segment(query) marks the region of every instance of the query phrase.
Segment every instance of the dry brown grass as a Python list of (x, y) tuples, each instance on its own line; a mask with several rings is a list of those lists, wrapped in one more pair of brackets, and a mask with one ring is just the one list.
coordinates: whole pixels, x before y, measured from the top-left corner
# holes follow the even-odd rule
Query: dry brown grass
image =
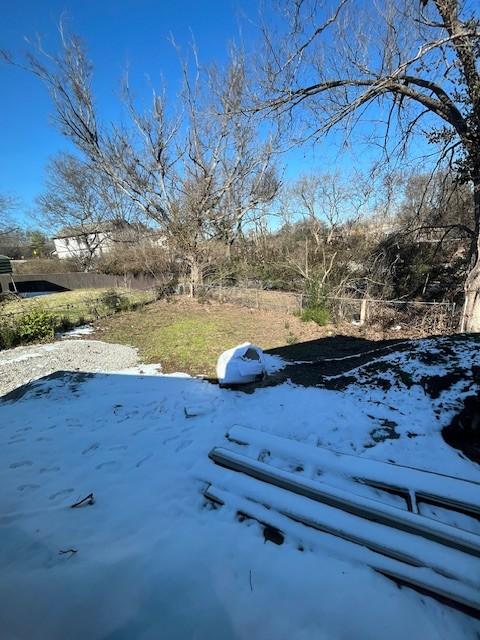
[(417, 327), (404, 327), (398, 331), (392, 331), (378, 326), (370, 327), (359, 327), (346, 322), (338, 325), (319, 326), (312, 322), (303, 322), (297, 317), (285, 311), (253, 309), (210, 301), (203, 304), (185, 297), (177, 297), (171, 302), (155, 302), (139, 312), (123, 313), (101, 320), (95, 334), (97, 339), (131, 345), (139, 349), (140, 358), (146, 363), (161, 363), (164, 372), (184, 371), (193, 375), (214, 375), (217, 358), (221, 352), (242, 342), (249, 341), (258, 345), (265, 350), (319, 339), (335, 335), (351, 336), (373, 341), (421, 337)]
[(216, 359), (221, 352), (242, 342), (249, 341), (265, 349), (316, 339), (331, 334), (332, 328), (318, 326), (311, 322), (305, 323), (296, 317), (285, 312), (259, 310), (212, 302), (202, 304), (186, 298), (176, 298), (172, 303), (156, 302), (139, 312), (120, 314), (102, 321), (97, 329), (95, 337), (102, 340), (132, 345), (138, 348), (142, 361), (149, 363), (161, 363), (164, 372), (183, 371), (192, 374), (214, 375)]

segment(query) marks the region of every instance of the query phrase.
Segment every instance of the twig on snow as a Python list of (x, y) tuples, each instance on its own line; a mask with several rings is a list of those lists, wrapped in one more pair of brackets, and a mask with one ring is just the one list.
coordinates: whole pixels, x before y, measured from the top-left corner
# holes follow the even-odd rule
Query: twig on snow
[(69, 507), (73, 508), (79, 507), (85, 504), (92, 505), (95, 503), (94, 493), (91, 493), (87, 495), (87, 496), (71, 505)]

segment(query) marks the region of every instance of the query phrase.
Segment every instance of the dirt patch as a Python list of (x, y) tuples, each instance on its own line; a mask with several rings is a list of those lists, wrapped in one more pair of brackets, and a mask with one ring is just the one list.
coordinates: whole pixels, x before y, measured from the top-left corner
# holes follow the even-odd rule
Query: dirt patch
[[(451, 344), (460, 341), (476, 341), (476, 336), (462, 336), (438, 337), (433, 353), (429, 354), (418, 340), (384, 340), (374, 341), (356, 337), (339, 335), (314, 341), (272, 349), (269, 353), (278, 355), (288, 361), (299, 359), (262, 382), (260, 386), (269, 386), (288, 381), (304, 386), (317, 386), (334, 390), (343, 390), (353, 383), (379, 388), (388, 391), (392, 386), (409, 389), (414, 385), (421, 385), (426, 393), (433, 398), (438, 398), (441, 393), (464, 379), (467, 386), (477, 377), (480, 381), (480, 368), (470, 371), (458, 366), (458, 358)], [(394, 358), (388, 361), (381, 359), (393, 353), (404, 353), (403, 359), (423, 364), (443, 366), (448, 371), (443, 375), (436, 374), (417, 379)], [(361, 366), (361, 370), (353, 375), (349, 372)]]
[[(293, 364), (288, 373), (292, 381), (302, 384), (301, 379), (309, 380), (308, 384), (314, 384), (320, 376), (335, 376), (370, 361), (372, 357), (367, 351), (378, 350), (377, 356), (404, 348), (399, 344), (406, 341), (407, 350), (414, 332), (406, 330), (398, 331), (379, 331), (370, 327), (359, 327), (349, 323), (321, 327), (312, 322), (303, 322), (288, 311), (255, 309), (209, 301), (203, 303), (178, 295), (170, 302), (159, 301), (148, 306), (140, 312), (122, 313), (99, 321), (93, 338), (110, 342), (131, 345), (138, 348), (140, 359), (146, 363), (161, 363), (164, 373), (183, 371), (192, 375), (214, 376), (217, 358), (221, 352), (245, 341), (250, 341), (270, 353), (279, 355)], [(345, 356), (353, 359), (345, 363), (340, 360)], [(322, 366), (308, 369), (308, 363)], [(300, 369), (292, 368), (299, 362), (303, 363)], [(327, 365), (325, 359), (331, 360)]]
[[(365, 444), (365, 448), (369, 448), (374, 447), (378, 443), (383, 442), (389, 439), (395, 440), (400, 438), (400, 434), (396, 432), (397, 423), (391, 420), (380, 418), (380, 426), (375, 428), (370, 431), (370, 437), (373, 442)], [(369, 416), (373, 420), (377, 419), (373, 416)]]
[[(384, 340), (375, 341), (353, 336), (336, 335), (317, 340), (270, 349), (267, 353), (277, 355), (290, 362), (286, 367), (256, 386), (270, 386), (283, 383), (288, 380), (295, 384), (306, 386), (317, 386), (334, 390), (342, 390), (358, 380), (357, 376), (344, 375), (348, 372), (394, 351), (402, 351), (412, 348), (412, 341)], [(381, 381), (380, 371), (375, 372), (379, 384), (390, 385), (388, 380)]]
[(462, 369), (456, 369), (444, 375), (435, 375), (424, 377), (422, 377), (420, 382), (425, 392), (433, 399), (438, 398), (442, 392), (449, 389), (454, 385), (466, 379), (466, 372)]

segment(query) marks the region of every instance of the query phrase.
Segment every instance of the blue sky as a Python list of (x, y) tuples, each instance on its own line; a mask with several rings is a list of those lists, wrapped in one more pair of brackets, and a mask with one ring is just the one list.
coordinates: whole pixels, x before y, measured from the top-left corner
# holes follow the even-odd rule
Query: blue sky
[[(24, 38), (34, 39), (39, 33), (47, 50), (54, 50), (58, 45), (58, 24), (61, 17), (69, 30), (83, 37), (88, 54), (94, 65), (94, 90), (101, 119), (106, 123), (117, 120), (122, 114), (118, 98), (120, 80), (128, 66), (131, 81), (137, 91), (148, 91), (147, 75), (155, 85), (163, 77), (172, 93), (179, 87), (179, 64), (178, 55), (169, 40), (170, 33), (185, 51), (194, 36), (203, 62), (225, 60), (229, 43), (241, 33), (248, 48), (259, 34), (254, 25), (260, 0), (4, 0), (0, 28), (0, 47), (19, 57), (30, 47)], [(2, 127), (0, 155), (0, 192), (16, 195), (20, 200), (19, 216), (26, 222), (29, 213), (35, 210), (35, 197), (44, 189), (45, 167), (49, 158), (59, 151), (69, 149), (69, 143), (54, 129), (53, 112), (47, 92), (38, 79), (19, 69), (0, 64), (2, 95), (0, 102), (0, 120)], [(338, 168), (347, 173), (352, 169), (368, 165), (370, 159), (376, 152), (373, 147), (357, 146), (339, 155), (341, 135), (332, 135), (312, 150), (311, 145), (296, 149), (282, 159), (286, 166), (285, 175), (292, 178), (299, 173), (312, 171), (331, 172)]]
[[(255, 16), (257, 0), (182, 0), (177, 2), (164, 0), (25, 0), (3, 1), (0, 31), (0, 47), (20, 56), (28, 47), (25, 39), (40, 34), (47, 49), (54, 49), (58, 43), (57, 25), (62, 15), (68, 28), (83, 37), (95, 69), (95, 93), (102, 118), (107, 122), (119, 116), (118, 93), (120, 80), (127, 66), (137, 87), (147, 86), (146, 73), (155, 83), (162, 75), (173, 90), (178, 84), (178, 56), (169, 41), (169, 34), (173, 34), (177, 42), (186, 47), (191, 40), (193, 34), (204, 61), (224, 59), (229, 42), (247, 25), (246, 16)], [(18, 69), (0, 65), (2, 96), (0, 103), (0, 121), (2, 125), (2, 137), (0, 153), (0, 191), (15, 194), (21, 199), (24, 212), (33, 206), (35, 197), (43, 188), (44, 170), (48, 157), (69, 146), (52, 124), (52, 110), (46, 90), (37, 79)]]

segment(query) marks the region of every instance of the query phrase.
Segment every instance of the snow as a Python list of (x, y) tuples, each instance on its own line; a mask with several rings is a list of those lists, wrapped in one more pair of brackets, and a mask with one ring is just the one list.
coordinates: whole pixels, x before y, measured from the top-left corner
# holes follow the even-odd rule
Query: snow
[[(407, 588), (401, 588), (367, 566), (373, 552), (335, 537), (290, 522), (283, 546), (264, 541), (262, 530), (255, 521), (238, 522), (234, 503), (213, 510), (201, 493), (210, 482), (238, 493), (255, 490), (253, 478), (228, 478), (207, 456), (212, 447), (228, 447), (225, 435), (235, 424), (314, 447), (320, 446), (381, 461), (390, 460), (479, 482), (479, 468), (443, 442), (439, 432), (459, 409), (459, 400), (468, 393), (459, 382), (433, 400), (419, 384), (381, 388), (369, 384), (365, 366), (355, 369), (356, 383), (341, 391), (300, 387), (287, 382), (246, 394), (183, 375), (161, 375), (159, 365), (142, 366), (110, 374), (67, 373), (38, 380), (0, 400), (0, 622), (3, 639), (151, 639), (186, 640), (266, 638), (305, 640), (375, 639), (477, 638), (480, 622)], [(445, 372), (445, 364), (425, 365), (419, 355), (436, 349), (434, 341), (422, 341), (417, 351), (395, 352), (376, 362), (396, 362), (416, 380), (425, 375)], [(467, 369), (480, 362), (477, 346), (453, 345), (456, 360)], [(398, 439), (385, 439), (372, 446), (371, 431), (386, 420), (394, 421)], [(93, 491), (96, 504), (72, 509), (70, 505)], [(438, 551), (422, 542), (413, 552), (431, 553), (443, 563)], [(478, 585), (474, 564), (464, 571), (471, 585)], [(280, 360), (269, 361), (272, 368), (285, 366)], [(58, 553), (73, 548), (77, 553)]]
[[(474, 506), (480, 513), (480, 484), (475, 482), (466, 482), (447, 475), (439, 475), (421, 471), (410, 467), (391, 464), (348, 454), (343, 454), (320, 447), (313, 447), (288, 439), (265, 433), (258, 430), (235, 425), (228, 432), (228, 440), (241, 443), (240, 453), (244, 453), (243, 448), (247, 443), (257, 448), (270, 451), (269, 464), (275, 465), (278, 454), (284, 458), (289, 457), (292, 462), (297, 461), (296, 464), (311, 465), (315, 474), (321, 474), (322, 482), (328, 481), (331, 476), (334, 484), (338, 485), (341, 480), (338, 476), (368, 479), (379, 484), (388, 482), (401, 488), (419, 491), (425, 494), (441, 496), (455, 500), (459, 499)], [(346, 483), (349, 491), (370, 493), (376, 491), (368, 487), (351, 481)], [(389, 495), (391, 500), (397, 501), (397, 496)]]
[(280, 356), (268, 354), (263, 352), (263, 360), (267, 374), (271, 374), (281, 370), (286, 367), (288, 363), (283, 359)]
[(58, 333), (56, 337), (61, 337), (62, 339), (66, 339), (79, 338), (83, 336), (92, 334), (94, 331), (94, 327), (88, 324), (84, 324), (63, 332)]

